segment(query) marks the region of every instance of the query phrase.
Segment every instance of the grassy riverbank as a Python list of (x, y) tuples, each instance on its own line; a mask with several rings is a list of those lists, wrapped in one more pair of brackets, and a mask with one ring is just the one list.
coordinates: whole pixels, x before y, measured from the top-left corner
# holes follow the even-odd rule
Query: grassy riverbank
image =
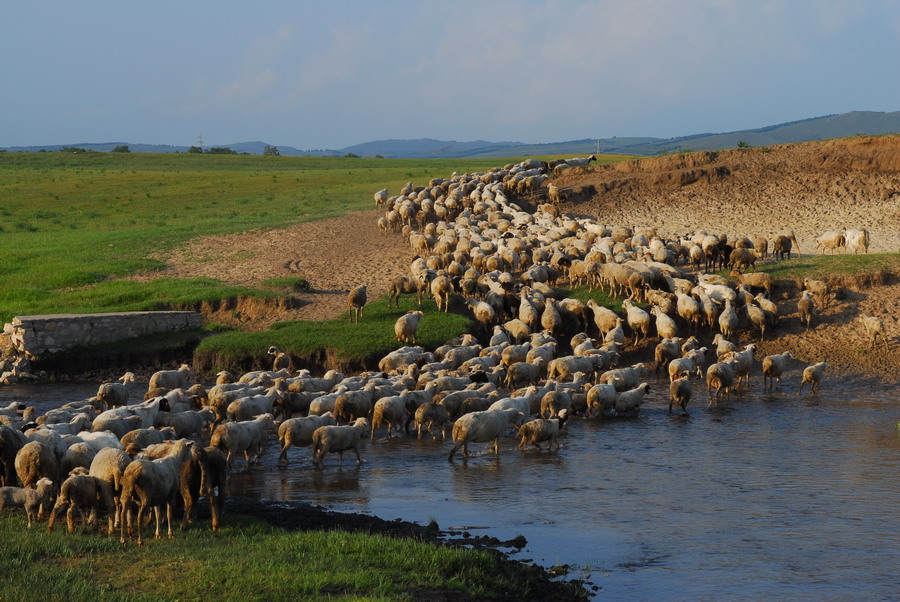
[(218, 534), (199, 527), (177, 534), (173, 540), (147, 540), (143, 549), (132, 544), (122, 547), (117, 538), (98, 534), (66, 534), (63, 520), (51, 534), (45, 533), (46, 522), (29, 531), (21, 511), (0, 515), (0, 598), (7, 600), (48, 599), (73, 600), (173, 600), (177, 599), (260, 600), (282, 599), (331, 600), (488, 599), (516, 600), (535, 599), (536, 592), (544, 592), (540, 597), (557, 592), (556, 599), (578, 598), (578, 586), (550, 583), (546, 575), (536, 569), (513, 563), (493, 553), (444, 546), (414, 538), (335, 530), (294, 530), (274, 526), (248, 515), (230, 515)]

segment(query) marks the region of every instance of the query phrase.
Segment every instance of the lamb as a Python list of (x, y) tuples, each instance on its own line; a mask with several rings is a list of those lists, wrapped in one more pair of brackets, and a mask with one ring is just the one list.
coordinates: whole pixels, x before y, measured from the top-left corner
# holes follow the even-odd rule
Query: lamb
[(195, 377), (195, 373), (190, 366), (186, 364), (182, 364), (177, 370), (171, 370), (159, 371), (153, 374), (149, 381), (148, 390), (158, 389), (160, 388), (170, 390), (178, 388), (184, 388), (187, 380)]
[(414, 422), (417, 432), (417, 438), (421, 440), (423, 428), (436, 439), (434, 432), (435, 427), (440, 429), (442, 440), (446, 437), (446, 428), (450, 423), (448, 408), (440, 402), (427, 402), (415, 409)]
[[(86, 469), (84, 473), (74, 474), (66, 479), (61, 486), (59, 495), (53, 508), (50, 513), (47, 532), (51, 533), (58, 513), (68, 506), (66, 516), (68, 533), (74, 533), (75, 527), (75, 512), (79, 513), (86, 533), (90, 522), (92, 529), (97, 529), (97, 519), (100, 509), (99, 503), (102, 499), (111, 512), (114, 507), (114, 500), (106, 494), (100, 483), (100, 479), (88, 475)], [(108, 519), (109, 534), (113, 532), (113, 518), (111, 514)]]
[(120, 543), (125, 544), (126, 523), (129, 537), (133, 534), (131, 505), (136, 497), (139, 505), (136, 522), (137, 526), (137, 545), (143, 547), (144, 516), (148, 508), (152, 508), (156, 519), (156, 527), (155, 538), (160, 539), (160, 517), (162, 506), (165, 504), (169, 538), (174, 537), (173, 531), (172, 508), (180, 483), (180, 473), (182, 464), (190, 458), (193, 442), (183, 439), (176, 442), (168, 456), (160, 459), (151, 460), (144, 458), (137, 458), (125, 468), (122, 479), (122, 492), (121, 501), (124, 517), (120, 522)]
[(113, 514), (114, 526), (119, 526), (121, 517), (121, 505), (120, 500), (122, 484), (122, 479), (125, 469), (132, 460), (124, 451), (113, 448), (105, 448), (97, 452), (91, 463), (88, 474), (100, 480), (100, 486), (103, 490), (104, 497), (111, 496), (113, 500), (113, 506), (108, 510)]
[(238, 453), (243, 453), (247, 464), (247, 468), (258, 462), (262, 454), (265, 441), (269, 433), (275, 433), (274, 420), (272, 414), (262, 414), (249, 421), (225, 423), (217, 426), (211, 437), (210, 444), (227, 452), (227, 465), (230, 471), (233, 465), (234, 456)]
[(831, 255), (836, 250), (846, 246), (846, 239), (843, 232), (835, 231), (827, 231), (816, 239), (816, 248), (822, 247), (822, 255), (827, 248), (831, 251)]
[(563, 409), (558, 418), (545, 419), (541, 418), (532, 420), (519, 427), (516, 438), (521, 440), (517, 449), (522, 450), (528, 445), (532, 445), (538, 449), (542, 449), (540, 445), (541, 442), (547, 441), (547, 449), (550, 450), (555, 442), (557, 450), (560, 449), (558, 438), (563, 427), (568, 417), (568, 411)]
[(130, 432), (121, 438), (120, 442), (127, 453), (133, 456), (150, 445), (159, 443), (176, 438), (176, 434), (175, 429), (169, 427), (158, 429), (151, 427), (146, 429), (137, 429)]
[(6, 507), (22, 507), (25, 511), (29, 529), (33, 525), (44, 505), (49, 501), (54, 489), (53, 481), (44, 477), (36, 481), (36, 488), (8, 486), (0, 487), (0, 512)]
[(614, 386), (606, 384), (599, 384), (593, 386), (588, 390), (586, 403), (588, 408), (588, 414), (592, 416), (595, 411), (599, 418), (615, 409), (616, 391)]
[(803, 387), (805, 383), (810, 383), (812, 392), (817, 393), (827, 365), (827, 362), (820, 362), (806, 367), (803, 372), (800, 387), (798, 392), (798, 396), (802, 393)]
[(472, 412), (461, 416), (453, 425), (452, 434), (454, 445), (448, 456), (448, 460), (452, 462), (453, 456), (462, 447), (464, 458), (468, 458), (468, 442), (483, 443), (494, 441), (493, 449), (497, 457), (499, 457), (499, 441), (504, 432), (513, 424), (521, 420), (524, 414), (513, 408), (508, 409), (491, 410)]
[(856, 254), (860, 251), (863, 251), (867, 255), (870, 243), (869, 230), (852, 228), (845, 229), (845, 238), (846, 248)]
[(90, 416), (83, 412), (75, 415), (68, 423), (62, 423), (46, 424), (42, 427), (56, 432), (62, 435), (73, 435), (91, 427), (92, 421)]
[(128, 385), (135, 382), (135, 375), (131, 372), (126, 372), (119, 380), (122, 382), (111, 382), (100, 384), (95, 398), (102, 404), (104, 409), (126, 405), (128, 401), (129, 393)]
[(645, 339), (648, 337), (650, 328), (650, 315), (645, 311), (635, 306), (630, 299), (623, 300), (623, 307), (626, 311), (626, 315), (628, 324), (634, 334), (634, 347), (638, 346), (642, 334)]
[(782, 354), (769, 355), (764, 358), (762, 362), (762, 367), (764, 390), (767, 390), (766, 383), (768, 378), (768, 390), (774, 388), (773, 379), (777, 380), (780, 387), (781, 377), (787, 367), (787, 362), (794, 357), (789, 351)]
[(752, 370), (754, 359), (754, 355), (756, 348), (756, 344), (747, 344), (743, 351), (730, 353), (725, 359), (728, 360), (730, 359), (735, 361), (734, 374), (737, 379), (737, 384), (740, 385), (742, 377), (746, 377), (746, 384), (749, 389), (750, 383), (750, 374)]
[(878, 337), (880, 337), (884, 344), (885, 348), (889, 348), (889, 342), (887, 338), (884, 324), (882, 320), (875, 316), (869, 316), (865, 314), (862, 314), (856, 318), (862, 323), (867, 335), (871, 340), (870, 348), (875, 349)]
[(360, 446), (362, 434), (369, 429), (369, 421), (365, 418), (358, 418), (352, 425), (340, 426), (321, 426), (314, 431), (312, 445), (313, 463), (316, 467), (323, 468), (323, 459), (327, 453), (338, 452), (342, 463), (343, 452), (351, 449), (355, 452), (357, 459), (357, 465), (361, 465)]
[(424, 319), (424, 315), (422, 311), (416, 310), (412, 310), (399, 318), (395, 324), (394, 329), (395, 335), (397, 340), (402, 342), (416, 344), (417, 332), (420, 320)]
[(632, 416), (637, 415), (643, 402), (645, 396), (650, 390), (649, 384), (645, 382), (632, 389), (617, 393), (615, 404), (616, 417), (625, 416)]
[(672, 408), (674, 403), (678, 403), (683, 413), (687, 415), (686, 407), (692, 396), (692, 387), (689, 378), (678, 378), (670, 383), (669, 391), (670, 397), (668, 409), (668, 413), (672, 415)]
[(758, 306), (752, 303), (748, 303), (745, 307), (750, 322), (760, 330), (760, 341), (764, 340), (765, 331), (767, 323), (765, 312)]
[(406, 405), (403, 396), (390, 396), (378, 399), (373, 406), (373, 414), (371, 428), (371, 440), (375, 440), (375, 429), (386, 423), (388, 427), (388, 438), (392, 439), (392, 432), (395, 427), (399, 434), (402, 434), (404, 419), (406, 416)]
[(663, 339), (656, 347), (654, 353), (655, 371), (658, 382), (659, 378), (659, 371), (662, 366), (668, 366), (669, 362), (679, 357), (680, 353), (680, 346), (682, 342), (681, 338), (677, 337), (673, 339)]
[(797, 304), (801, 324), (805, 323), (807, 332), (810, 330), (811, 322), (815, 312), (815, 304), (810, 291), (804, 290)]
[(292, 446), (305, 447), (312, 444), (312, 436), (314, 431), (321, 426), (334, 425), (334, 419), (330, 412), (320, 416), (310, 416), (285, 420), (278, 428), (278, 440), (283, 444), (280, 453), (278, 463), (288, 463), (287, 451)]
[(363, 285), (357, 287), (348, 293), (348, 303), (350, 307), (349, 320), (358, 323), (364, 312), (364, 308), (367, 302), (367, 287)]

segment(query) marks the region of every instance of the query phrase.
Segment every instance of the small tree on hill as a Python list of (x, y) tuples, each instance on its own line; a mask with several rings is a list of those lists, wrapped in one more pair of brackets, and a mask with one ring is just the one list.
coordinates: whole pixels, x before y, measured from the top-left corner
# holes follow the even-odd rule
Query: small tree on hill
[(742, 149), (748, 149), (753, 147), (749, 144), (749, 143), (744, 140), (739, 140), (737, 144), (737, 148)]
[(187, 152), (193, 154), (202, 154), (203, 152), (202, 147), (198, 146), (191, 146)]
[(109, 152), (118, 153), (131, 153), (130, 149), (128, 145), (117, 145)]
[(280, 156), (280, 150), (275, 146), (271, 145), (267, 145), (264, 147), (263, 154), (265, 156)]

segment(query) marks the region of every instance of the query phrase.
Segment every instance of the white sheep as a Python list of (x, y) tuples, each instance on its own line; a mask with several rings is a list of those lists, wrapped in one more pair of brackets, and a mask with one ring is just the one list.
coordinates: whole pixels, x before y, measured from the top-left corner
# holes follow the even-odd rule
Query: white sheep
[(417, 310), (411, 310), (397, 320), (394, 326), (395, 337), (399, 341), (415, 344), (417, 332), (420, 320), (424, 319), (424, 312)]
[[(162, 505), (166, 506), (168, 537), (174, 538), (173, 528), (172, 509), (179, 489), (181, 467), (191, 456), (192, 441), (181, 439), (173, 445), (169, 456), (158, 459), (137, 458), (125, 468), (122, 478), (122, 487), (121, 504), (124, 517), (120, 522), (120, 543), (124, 544), (126, 540), (126, 525), (129, 537), (133, 536), (133, 525), (137, 524), (137, 544), (143, 546), (144, 517), (147, 510), (152, 508), (156, 519), (155, 538), (161, 538), (160, 523)], [(132, 520), (131, 506), (136, 497), (138, 508), (136, 521)]]
[(111, 431), (105, 431), (85, 432), (83, 431), (77, 435), (82, 441), (91, 447), (94, 451), (98, 453), (105, 448), (111, 448), (125, 450), (121, 444), (118, 437)]
[(686, 407), (692, 396), (692, 386), (688, 378), (679, 378), (672, 381), (669, 388), (670, 397), (668, 409), (668, 413), (672, 414), (673, 403), (678, 403), (681, 408), (683, 413), (687, 414)]
[(870, 238), (868, 230), (865, 229), (849, 228), (844, 231), (846, 248), (856, 254), (861, 251), (867, 254), (870, 243)]
[(871, 340), (871, 349), (875, 348), (878, 337), (880, 337), (886, 348), (889, 348), (889, 342), (887, 338), (884, 324), (882, 320), (876, 316), (869, 316), (865, 314), (861, 314), (857, 319), (862, 323), (867, 335)]
[(834, 251), (846, 246), (846, 239), (843, 232), (835, 231), (827, 231), (816, 239), (816, 248), (822, 247), (823, 255), (826, 249), (830, 250), (832, 255)]
[(632, 389), (617, 393), (615, 404), (615, 412), (617, 417), (626, 416), (633, 416), (638, 413), (643, 402), (645, 396), (650, 390), (650, 385), (645, 382)]
[(96, 394), (96, 399), (103, 404), (104, 409), (126, 405), (128, 401), (129, 393), (128, 385), (135, 382), (135, 375), (131, 372), (127, 372), (118, 380), (122, 382), (108, 382), (100, 385)]
[(803, 387), (805, 383), (810, 383), (812, 392), (817, 393), (827, 365), (827, 362), (821, 362), (808, 366), (804, 369), (800, 386), (798, 392), (798, 396), (802, 393)]
[(357, 458), (357, 465), (361, 464), (360, 447), (362, 434), (369, 429), (369, 421), (365, 418), (358, 418), (352, 425), (336, 426), (321, 426), (314, 431), (312, 446), (313, 464), (322, 469), (324, 457), (328, 453), (339, 453), (341, 463), (344, 451), (353, 450)]
[[(100, 508), (100, 501), (104, 502), (107, 508), (112, 511), (114, 507), (114, 500), (106, 495), (105, 491), (97, 477), (88, 476), (86, 469), (80, 469), (77, 473), (71, 475), (62, 483), (59, 495), (53, 508), (50, 513), (47, 532), (52, 532), (55, 521), (59, 512), (68, 507), (66, 515), (67, 521), (67, 529), (70, 534), (74, 533), (75, 527), (75, 513), (78, 511), (86, 533), (89, 526), (97, 529), (97, 518)], [(108, 519), (108, 533), (113, 534), (113, 517), (111, 512)]]
[(523, 414), (514, 408), (506, 409), (491, 410), (472, 412), (461, 416), (453, 425), (452, 434), (454, 445), (448, 456), (448, 460), (452, 461), (453, 457), (458, 450), (462, 448), (464, 457), (468, 459), (468, 442), (481, 443), (494, 442), (493, 449), (495, 454), (499, 457), (499, 441), (504, 432), (512, 425), (522, 420)]
[(334, 420), (330, 412), (320, 416), (311, 416), (288, 419), (281, 423), (278, 428), (278, 438), (282, 445), (278, 463), (288, 463), (287, 451), (292, 446), (305, 447), (311, 445), (313, 432), (320, 426), (334, 425)]
[(41, 478), (36, 483), (36, 488), (8, 486), (0, 487), (0, 511), (7, 507), (19, 507), (25, 510), (29, 529), (33, 525), (44, 505), (49, 501), (54, 489), (53, 481), (47, 478)]
[(358, 323), (364, 313), (364, 309), (368, 299), (367, 294), (367, 288), (364, 284), (357, 287), (348, 293), (348, 302), (350, 309), (349, 320)]
[(656, 327), (658, 335), (660, 339), (667, 338), (671, 339), (677, 337), (677, 325), (673, 319), (662, 311), (662, 310), (658, 305), (654, 305), (650, 313), (656, 317)]
[(446, 437), (446, 428), (450, 423), (448, 408), (443, 403), (435, 402), (426, 402), (417, 408), (414, 415), (414, 422), (417, 432), (417, 438), (421, 440), (423, 428), (435, 438), (434, 429), (439, 427), (441, 434), (442, 441)]
[(801, 297), (798, 301), (797, 306), (801, 324), (806, 323), (806, 330), (809, 331), (811, 325), (811, 321), (815, 312), (815, 303), (813, 299), (811, 291), (805, 290), (801, 293)]
[(176, 370), (170, 370), (158, 371), (153, 374), (149, 381), (148, 390), (161, 389), (165, 389), (169, 390), (179, 388), (184, 388), (187, 380), (196, 376), (191, 367), (187, 364), (183, 364)]
[(109, 510), (114, 516), (114, 527), (119, 527), (121, 516), (121, 508), (120, 499), (122, 487), (122, 478), (125, 468), (131, 463), (132, 458), (119, 449), (111, 448), (105, 448), (97, 452), (89, 468), (89, 474), (100, 479), (100, 484), (104, 491), (104, 496), (111, 496), (114, 503), (113, 507)]
[(161, 443), (165, 441), (175, 439), (176, 435), (175, 429), (168, 427), (157, 429), (154, 427), (143, 429), (137, 429), (130, 432), (121, 438), (120, 442), (124, 450), (130, 455), (134, 455), (150, 445)]
[(734, 352), (725, 356), (725, 360), (735, 360), (734, 373), (738, 385), (740, 385), (742, 378), (746, 377), (746, 384), (749, 389), (750, 383), (750, 376), (754, 362), (754, 355), (756, 348), (756, 344), (747, 344), (742, 352)]
[(247, 464), (247, 468), (258, 462), (264, 448), (264, 444), (269, 434), (276, 432), (272, 414), (262, 414), (249, 421), (224, 423), (217, 426), (211, 437), (210, 444), (221, 449), (227, 453), (227, 465), (230, 470), (233, 464), (234, 456), (239, 453), (243, 453)]
[(617, 392), (622, 392), (637, 386), (643, 373), (646, 369), (647, 365), (643, 363), (638, 363), (629, 367), (610, 370), (603, 373), (597, 381), (601, 384), (608, 384), (613, 386)]
[(284, 379), (277, 379), (273, 385), (262, 394), (239, 398), (229, 404), (226, 409), (226, 415), (228, 420), (237, 422), (250, 420), (254, 417), (264, 414), (272, 414), (275, 403), (284, 400)]
[(79, 442), (70, 446), (65, 455), (62, 461), (60, 476), (70, 474), (73, 469), (80, 467), (88, 469), (95, 457), (96, 453), (87, 443)]
[(601, 417), (615, 410), (616, 391), (614, 386), (607, 384), (597, 384), (590, 388), (587, 393), (586, 401), (589, 415), (593, 415), (596, 412), (597, 417)]
[(794, 357), (789, 351), (782, 354), (769, 355), (764, 358), (762, 362), (762, 367), (764, 390), (767, 390), (766, 384), (768, 378), (768, 390), (774, 387), (773, 379), (777, 380), (780, 387), (782, 373), (787, 369), (787, 362)]
[(388, 438), (391, 439), (395, 428), (401, 436), (404, 419), (406, 415), (406, 407), (405, 398), (400, 396), (390, 396), (378, 399), (375, 403), (373, 407), (371, 429), (371, 438), (374, 442), (376, 429), (386, 423), (388, 428)]
[[(736, 360), (728, 360), (712, 364), (707, 370), (706, 375), (706, 381), (709, 398), (709, 402), (708, 407), (718, 404), (719, 399), (723, 392), (730, 397), (730, 391), (734, 384)], [(713, 400), (712, 389), (716, 389), (715, 402)]]
[(719, 330), (723, 337), (729, 337), (737, 333), (739, 325), (739, 319), (733, 307), (730, 299), (726, 299), (725, 303), (725, 307), (719, 315), (718, 320)]

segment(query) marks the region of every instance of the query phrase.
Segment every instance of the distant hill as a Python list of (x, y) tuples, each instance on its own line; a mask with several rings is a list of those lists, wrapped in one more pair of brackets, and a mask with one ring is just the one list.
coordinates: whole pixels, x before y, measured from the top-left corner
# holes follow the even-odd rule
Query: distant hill
[[(864, 135), (900, 133), (900, 112), (855, 111), (841, 114), (817, 117), (758, 128), (724, 133), (705, 133), (673, 138), (633, 137), (600, 138), (601, 153), (629, 154), (650, 156), (689, 150), (718, 150), (736, 147), (740, 141), (753, 146), (761, 146)], [(597, 140), (590, 138), (559, 142), (535, 144), (511, 141), (493, 142), (481, 140), (459, 142), (425, 138), (421, 139), (392, 139), (371, 141), (339, 149), (299, 149), (292, 146), (277, 146), (282, 156), (342, 156), (352, 153), (362, 157), (412, 158), (513, 157), (555, 155), (588, 155), (596, 151)], [(187, 152), (188, 146), (153, 145), (121, 142), (108, 142), (22, 147), (8, 147), (1, 150), (35, 152), (42, 150), (57, 151), (63, 147), (77, 147), (95, 151), (108, 152), (118, 145), (128, 145), (132, 152), (164, 153)], [(267, 142), (255, 141), (214, 146), (226, 146), (239, 153), (262, 154)]]

